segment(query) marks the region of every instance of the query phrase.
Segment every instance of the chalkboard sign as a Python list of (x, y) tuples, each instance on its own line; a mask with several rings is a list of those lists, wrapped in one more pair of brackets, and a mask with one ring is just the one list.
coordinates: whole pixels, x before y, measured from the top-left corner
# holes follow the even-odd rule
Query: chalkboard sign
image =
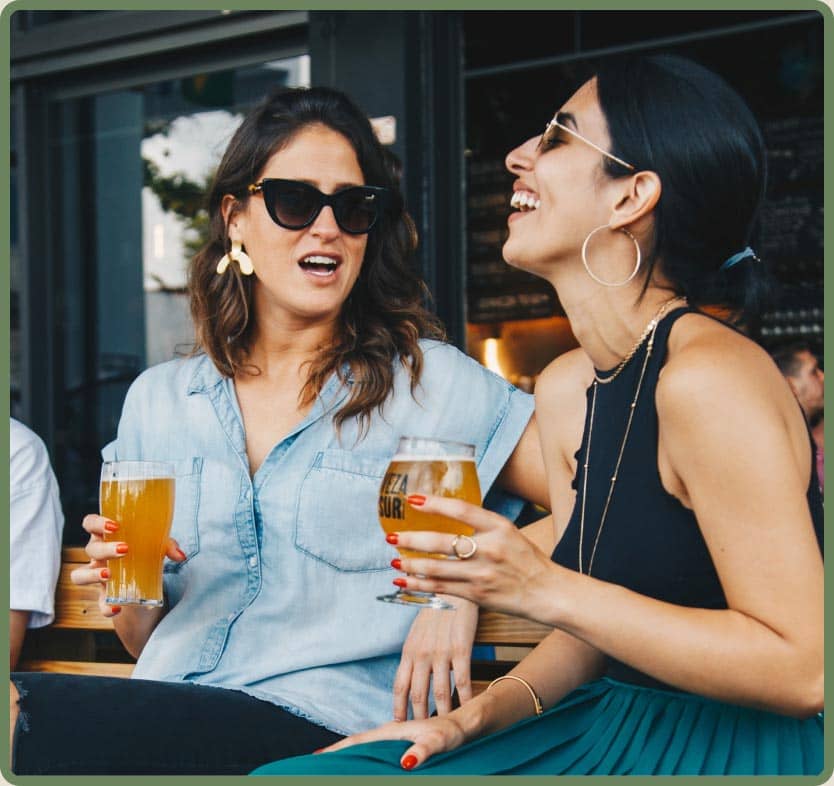
[(822, 288), (824, 226), (823, 203), (823, 121), (821, 116), (795, 116), (767, 120), (762, 124), (767, 147), (769, 184), (767, 197), (762, 209), (757, 233), (756, 248), (760, 256), (769, 263), (786, 293), (802, 283), (808, 288)]
[(503, 158), (489, 158), (469, 162), (467, 182), (468, 254), (467, 283), (467, 320), (471, 323), (486, 323), (549, 317), (558, 311), (558, 302), (553, 288), (542, 279), (508, 265), (503, 259), (502, 248), (508, 233), (507, 218), (511, 210), (512, 178), (505, 168)]

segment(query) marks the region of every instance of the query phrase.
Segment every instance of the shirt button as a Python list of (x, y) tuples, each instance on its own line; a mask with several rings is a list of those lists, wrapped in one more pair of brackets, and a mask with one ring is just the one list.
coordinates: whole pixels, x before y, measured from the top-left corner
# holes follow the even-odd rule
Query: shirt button
[(254, 555), (250, 557), (248, 562), (250, 567), (256, 567), (258, 563), (258, 557)]

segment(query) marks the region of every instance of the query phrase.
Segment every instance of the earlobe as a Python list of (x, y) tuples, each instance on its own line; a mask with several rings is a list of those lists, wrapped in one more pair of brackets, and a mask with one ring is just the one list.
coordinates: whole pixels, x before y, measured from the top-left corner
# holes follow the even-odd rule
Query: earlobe
[(613, 209), (609, 225), (613, 229), (619, 229), (627, 226), (649, 215), (655, 208), (661, 196), (662, 186), (659, 176), (654, 172), (645, 169), (632, 176)]

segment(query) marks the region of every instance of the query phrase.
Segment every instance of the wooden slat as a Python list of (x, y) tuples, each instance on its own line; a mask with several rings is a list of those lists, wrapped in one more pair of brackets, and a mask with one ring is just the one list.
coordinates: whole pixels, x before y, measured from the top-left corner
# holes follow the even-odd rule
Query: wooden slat
[[(51, 626), (37, 631), (29, 648), (29, 657), (21, 661), (17, 668), (22, 671), (29, 671), (121, 677), (130, 677), (134, 667), (133, 663), (90, 660), (95, 657), (103, 640), (101, 631), (110, 631), (115, 641), (115, 633), (112, 621), (101, 614), (98, 605), (99, 587), (95, 585), (80, 586), (73, 584), (70, 577), (74, 569), (89, 562), (89, 558), (82, 547), (67, 547), (62, 550), (62, 565), (56, 590), (55, 619)], [(50, 629), (61, 629), (61, 633), (52, 633)], [(74, 660), (66, 660), (66, 656), (78, 658)]]
[(62, 550), (62, 563), (89, 563), (89, 558), (83, 547), (64, 547)]
[(130, 677), (135, 664), (127, 663), (113, 663), (65, 660), (29, 660), (19, 664), (18, 671), (76, 674), (99, 676), (122, 677), (126, 678)]
[(99, 588), (94, 585), (74, 585), (69, 577), (73, 569), (78, 567), (77, 563), (65, 563), (61, 568), (56, 594), (54, 627), (64, 629), (97, 630), (113, 630), (113, 622), (101, 614), (98, 605)]
[(485, 611), (480, 613), (475, 640), (476, 644), (489, 645), (523, 645), (534, 646), (552, 631), (551, 627), (524, 619), (496, 612), (489, 612)]

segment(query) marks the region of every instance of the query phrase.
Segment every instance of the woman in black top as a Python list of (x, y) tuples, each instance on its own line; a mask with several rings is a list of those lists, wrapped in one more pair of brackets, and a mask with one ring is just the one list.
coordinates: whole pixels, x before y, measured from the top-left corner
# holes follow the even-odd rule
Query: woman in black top
[(739, 321), (748, 317), (762, 294), (764, 266), (748, 245), (764, 187), (764, 145), (754, 119), (739, 97), (716, 75), (680, 57), (658, 56), (608, 62), (561, 107), (541, 137), (532, 138), (508, 154), (507, 167), (516, 176), (505, 259), (552, 282), (582, 348), (555, 360), (537, 381), (536, 400), (558, 543), (552, 557), (536, 549), (503, 518), (455, 500), (409, 498), (410, 504), (467, 521), (476, 531), (471, 539), (426, 533), (399, 533), (399, 547), (459, 555), (459, 560), (401, 559), (404, 587), (459, 595), (491, 608), (553, 625), (555, 630), (503, 680), (447, 717), (390, 725), (336, 744), (342, 750), (266, 768), (263, 772), (391, 772), (401, 768), (419, 773), (812, 774), (822, 770), (823, 616), (822, 512), (809, 436), (800, 408), (769, 356), (739, 331), (697, 310), (702, 305), (723, 305)]

